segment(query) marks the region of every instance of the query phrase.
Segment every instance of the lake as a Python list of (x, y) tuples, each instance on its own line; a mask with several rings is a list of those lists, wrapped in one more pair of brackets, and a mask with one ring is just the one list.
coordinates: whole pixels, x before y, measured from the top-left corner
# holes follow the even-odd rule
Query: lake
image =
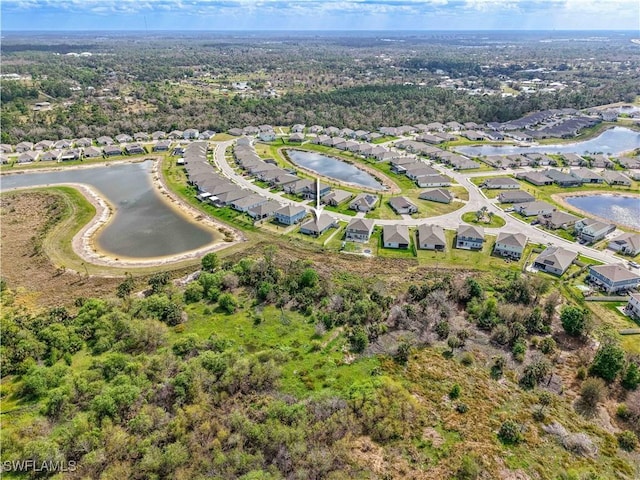
[(607, 194), (595, 194), (593, 195), (585, 196), (565, 197), (565, 200), (571, 205), (584, 211), (605, 219), (609, 219), (614, 222), (630, 226), (640, 231), (640, 198), (635, 198), (617, 195)]
[(322, 175), (328, 177), (344, 182), (376, 190), (383, 190), (385, 187), (380, 183), (370, 174), (350, 164), (334, 158), (314, 152), (310, 152), (295, 150), (287, 150), (288, 156), (292, 162)]
[(640, 148), (640, 132), (621, 127), (615, 127), (607, 130), (598, 136), (589, 140), (579, 142), (560, 144), (537, 145), (530, 147), (506, 146), (493, 146), (489, 145), (467, 146), (457, 147), (456, 151), (472, 157), (495, 155), (505, 155), (531, 153), (547, 153), (551, 154), (574, 153), (580, 155), (590, 153), (607, 153), (616, 155), (623, 152)]
[(69, 169), (50, 172), (3, 175), (1, 179), (2, 190), (18, 187), (30, 187), (68, 183), (79, 183), (88, 185), (101, 194), (114, 208), (114, 215), (107, 225), (97, 235), (95, 243), (99, 250), (119, 258), (140, 259), (175, 255), (200, 248), (214, 242), (218, 237), (211, 231), (186, 218), (164, 200), (151, 182), (152, 160), (138, 163), (130, 163), (81, 169)]

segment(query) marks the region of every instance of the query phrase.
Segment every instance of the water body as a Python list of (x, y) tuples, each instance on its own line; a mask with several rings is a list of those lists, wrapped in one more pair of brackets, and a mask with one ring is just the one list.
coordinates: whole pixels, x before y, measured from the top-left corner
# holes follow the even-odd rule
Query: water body
[(573, 153), (581, 155), (591, 153), (605, 153), (617, 155), (619, 153), (640, 148), (640, 132), (621, 127), (615, 127), (607, 130), (598, 136), (586, 141), (564, 144), (556, 144), (540, 145), (529, 147), (480, 145), (476, 146), (466, 146), (455, 148), (459, 152), (472, 157), (495, 155), (505, 155), (531, 153), (547, 153), (552, 154)]
[(593, 194), (595, 195), (584, 196), (566, 197), (565, 200), (571, 205), (584, 211), (605, 219), (609, 219), (614, 222), (630, 226), (640, 231), (640, 198), (635, 198), (623, 196), (606, 194)]
[(322, 175), (341, 181), (377, 190), (383, 190), (384, 186), (380, 183), (370, 174), (352, 165), (334, 158), (323, 155), (318, 153), (295, 150), (287, 150), (287, 153), (292, 162)]
[(151, 180), (152, 160), (139, 163), (121, 164), (83, 169), (70, 169), (51, 172), (4, 175), (1, 180), (3, 190), (18, 187), (32, 187), (65, 183), (78, 183), (87, 184), (100, 193), (115, 209), (114, 216), (104, 229), (100, 230), (95, 241), (100, 250), (118, 258), (127, 258), (140, 259), (175, 255), (205, 246), (217, 239), (212, 232), (195, 223), (188, 220), (165, 201), (153, 185)]

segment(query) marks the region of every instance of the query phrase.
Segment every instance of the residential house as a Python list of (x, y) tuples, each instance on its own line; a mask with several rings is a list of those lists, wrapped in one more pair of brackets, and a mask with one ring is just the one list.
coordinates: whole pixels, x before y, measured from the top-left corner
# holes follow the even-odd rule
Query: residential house
[(154, 131), (151, 135), (152, 139), (158, 141), (156, 140), (161, 140), (166, 138), (167, 134), (165, 132), (161, 131)]
[(478, 250), (482, 249), (484, 240), (484, 230), (482, 227), (469, 225), (460, 225), (457, 230), (456, 243), (456, 248), (468, 250)]
[(321, 235), (330, 228), (333, 228), (337, 226), (336, 219), (326, 214), (321, 214), (319, 217), (313, 216), (313, 218), (303, 223), (300, 228), (300, 233), (317, 237)]
[(593, 183), (597, 184), (600, 183), (604, 183), (604, 178), (592, 171), (586, 168), (578, 168), (576, 169), (572, 169), (570, 173), (571, 175), (581, 181), (582, 184), (589, 183)]
[(586, 218), (575, 223), (575, 230), (579, 238), (585, 242), (590, 243), (595, 243), (605, 238), (605, 236), (614, 231), (617, 227), (613, 224), (607, 224), (598, 220)]
[(576, 258), (577, 258), (578, 254), (560, 247), (548, 247), (541, 253), (538, 256), (534, 262), (533, 267), (539, 270), (544, 271), (559, 276), (563, 275)]
[(294, 133), (289, 137), (288, 141), (292, 143), (300, 143), (304, 142), (305, 138), (305, 135), (302, 133)]
[(93, 143), (91, 139), (86, 137), (81, 138), (74, 141), (76, 147), (81, 147), (83, 148), (92, 146), (92, 142)]
[(435, 176), (440, 175), (440, 172), (429, 166), (428, 166), (421, 162), (416, 162), (418, 163), (405, 165), (403, 166), (399, 166), (400, 169), (404, 168), (406, 176), (411, 179), (415, 181), (418, 177), (427, 176)]
[(102, 156), (102, 151), (99, 147), (95, 147), (91, 146), (92, 147), (87, 147), (83, 149), (83, 156), (86, 158), (97, 158)]
[(581, 180), (569, 174), (553, 169), (549, 169), (544, 172), (547, 177), (551, 178), (553, 182), (559, 186), (564, 187), (572, 187), (579, 186), (583, 183)]
[(500, 203), (522, 203), (533, 202), (536, 198), (534, 196), (525, 191), (519, 190), (514, 191), (508, 191), (502, 192), (498, 195), (498, 199)]
[[(233, 184), (221, 184), (220, 188), (212, 188), (206, 187), (204, 188), (210, 192), (215, 192), (209, 199), (210, 202), (219, 207), (230, 205), (242, 199), (253, 195), (246, 190), (240, 188)], [(225, 190), (222, 192), (216, 192), (216, 190)]]
[(362, 218), (353, 218), (349, 223), (346, 229), (345, 236), (345, 240), (364, 243), (368, 242), (373, 231), (374, 225), (374, 220)]
[(306, 190), (312, 188), (315, 182), (311, 180), (305, 179), (298, 179), (297, 181), (286, 184), (283, 188), (284, 192), (289, 194), (300, 195)]
[(134, 140), (138, 142), (147, 141), (149, 138), (149, 134), (146, 132), (135, 132), (133, 136)]
[(636, 320), (640, 320), (640, 293), (632, 293), (628, 302), (624, 310), (627, 315)]
[(69, 161), (76, 160), (80, 159), (82, 153), (80, 149), (78, 148), (72, 148), (64, 151), (61, 154), (59, 161)]
[(605, 182), (610, 185), (614, 185), (631, 186), (631, 179), (625, 175), (617, 171), (607, 170), (602, 173), (602, 178), (603, 176)]
[(589, 273), (587, 280), (593, 283), (609, 294), (634, 290), (640, 285), (640, 276), (630, 271), (619, 264), (609, 264), (607, 265), (589, 266)]
[(532, 216), (543, 215), (552, 213), (556, 208), (552, 205), (543, 201), (532, 201), (534, 202), (519, 203), (513, 205), (514, 210), (522, 215), (527, 217)]
[(270, 182), (270, 184), (275, 187), (282, 188), (297, 181), (301, 179), (296, 175), (288, 174), (279, 175)]
[(230, 203), (232, 208), (239, 211), (243, 212), (247, 212), (249, 209), (254, 208), (267, 202), (268, 199), (258, 194), (252, 194), (235, 200)]
[(182, 133), (182, 138), (186, 140), (189, 140), (198, 139), (199, 135), (199, 131), (196, 129), (191, 128), (184, 130)]
[(33, 150), (37, 151), (48, 150), (52, 148), (54, 144), (54, 142), (49, 140), (43, 140), (38, 142), (34, 145)]
[(237, 128), (232, 128), (228, 130), (228, 133), (233, 136), (240, 136), (244, 135), (244, 133), (243, 129)]
[(34, 151), (25, 151), (19, 155), (17, 161), (19, 163), (28, 163), (32, 162), (37, 161), (40, 155), (40, 152)]
[(428, 250), (444, 251), (446, 247), (446, 238), (444, 230), (442, 227), (436, 225), (420, 224), (417, 229), (417, 240), (418, 248)]
[(322, 126), (318, 125), (312, 125), (309, 129), (310, 133), (313, 134), (317, 134), (321, 133), (324, 129)]
[(146, 153), (144, 149), (141, 145), (136, 143), (132, 143), (125, 146), (125, 151), (127, 155), (141, 154)]
[(291, 132), (294, 133), (304, 133), (305, 127), (305, 125), (301, 124), (296, 124), (291, 127)]
[(99, 136), (96, 141), (98, 145), (104, 146), (107, 145), (112, 145), (115, 143), (113, 139), (111, 137), (107, 136)]
[(375, 209), (378, 199), (376, 195), (365, 193), (358, 194), (350, 203), (349, 206), (350, 209), (362, 212), (368, 212)]
[(248, 215), (250, 216), (255, 220), (261, 220), (273, 216), (276, 211), (281, 208), (281, 205), (275, 201), (269, 200), (266, 202), (251, 208), (247, 210)]
[(428, 190), (420, 193), (419, 198), (425, 200), (448, 204), (454, 199), (453, 194), (449, 191), (445, 189), (435, 189), (431, 190)]
[(70, 140), (66, 139), (61, 139), (63, 140), (59, 140), (54, 143), (53, 148), (62, 150), (63, 149), (70, 148), (73, 144), (74, 143)]
[(198, 138), (200, 140), (211, 140), (216, 134), (216, 132), (211, 130), (206, 130), (204, 131), (199, 133)]
[(429, 175), (427, 176), (420, 176), (416, 178), (416, 183), (418, 187), (422, 188), (445, 187), (451, 185), (451, 181), (448, 177), (441, 175)]
[(34, 145), (32, 142), (24, 141), (17, 144), (15, 150), (18, 153), (23, 153), (34, 149)]
[(119, 143), (121, 144), (131, 142), (133, 141), (133, 139), (130, 135), (124, 134), (118, 134), (120, 135), (116, 135), (115, 140)]
[(553, 229), (557, 229), (561, 228), (567, 230), (574, 226), (576, 222), (580, 220), (580, 218), (574, 215), (561, 211), (556, 211), (546, 214), (542, 215), (538, 215), (538, 220), (540, 224), (548, 228)]
[(291, 205), (287, 205), (277, 210), (276, 210), (274, 215), (277, 222), (286, 225), (292, 225), (302, 220), (306, 215), (306, 211), (304, 207)]
[(54, 149), (42, 153), (40, 156), (40, 161), (60, 161), (61, 155), (62, 155), (62, 151), (58, 149)]
[(494, 248), (494, 253), (501, 256), (519, 260), (521, 257), (527, 242), (527, 236), (521, 233), (515, 233), (499, 232)]
[(335, 189), (323, 197), (322, 198), (322, 202), (328, 205), (337, 206), (342, 203), (352, 198), (353, 194), (350, 192), (339, 189)]
[(13, 146), (9, 144), (0, 144), (0, 152), (3, 153), (12, 153), (13, 151)]
[(259, 137), (260, 140), (264, 142), (271, 142), (275, 140), (276, 139), (276, 135), (275, 131), (271, 130), (269, 131), (264, 131), (260, 132)]
[(412, 214), (418, 212), (417, 206), (405, 197), (393, 197), (389, 199), (389, 204), (392, 209), (398, 214)]
[(539, 186), (551, 185), (554, 181), (545, 174), (541, 172), (529, 171), (531, 172), (518, 173), (515, 178), (522, 179), (534, 185)]
[(484, 188), (491, 189), (520, 189), (520, 184), (515, 179), (508, 177), (497, 177), (491, 178), (485, 180), (482, 185)]
[(404, 249), (408, 248), (410, 244), (410, 238), (408, 228), (406, 225), (385, 225), (383, 228), (383, 233), (382, 237), (383, 241), (383, 245), (385, 248)]
[[(310, 199), (314, 200), (318, 198), (318, 181), (311, 181), (311, 183), (304, 186), (302, 192), (302, 196), (306, 199)], [(331, 191), (331, 186), (325, 183), (319, 182), (319, 197), (322, 198), (326, 195)]]
[(631, 256), (635, 256), (640, 254), (640, 234), (636, 233), (625, 233), (609, 241), (608, 248), (619, 253)]
[(153, 147), (153, 151), (167, 151), (170, 149), (171, 145), (171, 140), (159, 140)]
[(584, 158), (574, 153), (566, 153), (562, 154), (562, 158), (563, 157), (566, 164), (566, 165), (573, 166), (582, 166), (586, 164), (586, 162)]
[(122, 151), (120, 147), (115, 145), (105, 145), (103, 149), (103, 151), (104, 155), (108, 157), (111, 156), (117, 156), (122, 155)]
[(181, 138), (183, 138), (183, 131), (179, 130), (172, 130), (167, 136), (167, 138), (174, 140)]

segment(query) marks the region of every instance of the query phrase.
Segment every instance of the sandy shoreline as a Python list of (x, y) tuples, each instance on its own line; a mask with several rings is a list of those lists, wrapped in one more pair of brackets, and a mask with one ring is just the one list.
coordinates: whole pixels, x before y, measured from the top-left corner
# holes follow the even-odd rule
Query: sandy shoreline
[[(93, 205), (96, 210), (96, 214), (72, 239), (72, 249), (82, 260), (95, 265), (119, 268), (130, 268), (169, 265), (192, 259), (198, 258), (207, 253), (220, 250), (229, 247), (247, 239), (241, 232), (219, 222), (186, 203), (167, 188), (159, 171), (159, 160), (149, 158), (155, 162), (151, 173), (153, 185), (171, 208), (190, 221), (205, 226), (208, 230), (216, 232), (224, 237), (226, 232), (230, 232), (234, 239), (230, 242), (219, 240), (199, 248), (177, 254), (159, 257), (152, 257), (141, 259), (116, 257), (109, 253), (101, 251), (96, 247), (94, 240), (99, 231), (107, 226), (113, 217), (115, 210), (98, 192), (88, 185), (76, 183), (66, 183), (14, 188), (6, 191), (16, 191), (47, 187), (66, 186), (74, 188), (81, 192), (85, 199)], [(61, 167), (65, 169), (89, 168), (106, 164), (99, 164), (74, 167)], [(62, 168), (55, 169), (40, 169), (36, 172), (56, 171)], [(130, 161), (123, 161), (118, 163), (133, 163)]]
[(571, 197), (589, 196), (598, 195), (610, 195), (640, 199), (640, 194), (637, 194), (629, 192), (623, 192), (597, 191), (585, 191), (575, 192), (557, 193), (551, 195), (552, 200), (567, 210), (572, 211), (586, 217), (593, 218), (602, 222), (615, 225), (622, 228), (638, 231), (638, 228), (633, 226), (618, 222), (598, 216), (569, 204), (565, 199)]

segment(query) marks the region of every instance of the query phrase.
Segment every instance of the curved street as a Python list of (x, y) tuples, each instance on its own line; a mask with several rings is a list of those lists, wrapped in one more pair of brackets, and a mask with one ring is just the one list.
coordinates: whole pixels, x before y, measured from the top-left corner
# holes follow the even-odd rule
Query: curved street
[[(453, 212), (443, 215), (426, 218), (414, 219), (374, 219), (375, 225), (399, 225), (416, 226), (426, 223), (438, 225), (449, 230), (456, 230), (460, 224), (465, 223), (460, 219), (465, 212), (475, 212), (484, 207), (505, 220), (507, 224), (500, 228), (484, 228), (487, 234), (496, 235), (501, 231), (526, 234), (528, 242), (542, 244), (555, 245), (604, 263), (624, 263), (609, 250), (602, 251), (564, 239), (554, 234), (535, 227), (506, 213), (493, 202), (485, 197), (481, 189), (471, 181), (469, 177), (493, 175), (493, 172), (483, 172), (469, 175), (452, 170), (436, 163), (430, 165), (450, 177), (469, 191), (469, 199), (463, 207)], [(250, 180), (238, 174), (226, 161), (225, 152), (236, 140), (230, 140), (223, 142), (216, 142), (213, 158), (215, 164), (222, 174), (243, 188), (254, 191), (265, 197), (283, 204), (299, 205), (311, 212), (314, 208), (306, 202), (297, 201), (285, 198), (279, 193), (273, 193), (256, 185)], [(348, 222), (355, 217), (335, 212), (329, 214), (340, 220)], [(495, 175), (506, 175), (514, 172), (508, 171), (496, 171)]]

